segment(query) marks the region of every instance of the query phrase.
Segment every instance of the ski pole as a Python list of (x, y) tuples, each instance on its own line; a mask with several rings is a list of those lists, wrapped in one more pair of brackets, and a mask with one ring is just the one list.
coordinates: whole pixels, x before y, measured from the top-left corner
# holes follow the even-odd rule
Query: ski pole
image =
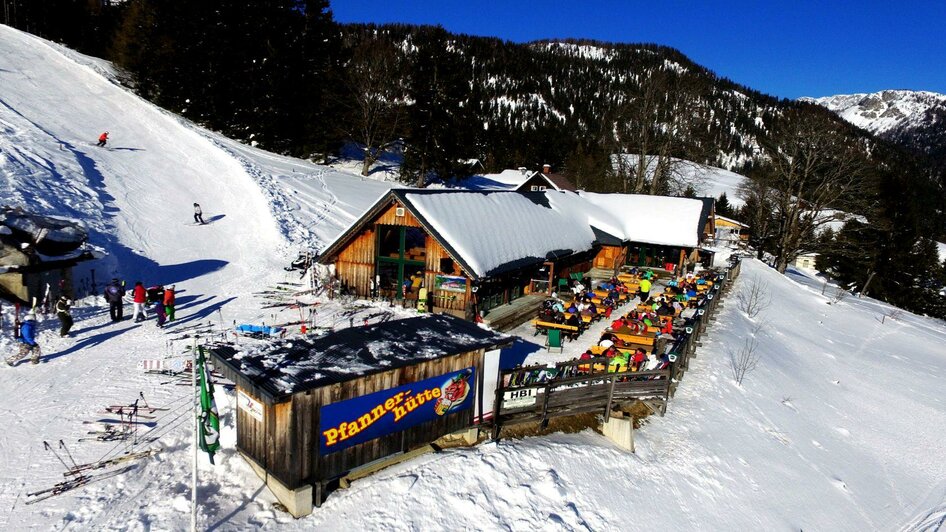
[(65, 468), (68, 471), (63, 475), (68, 476), (71, 469), (56, 451), (49, 445), (47, 441), (43, 440), (44, 449), (50, 451)]
[(64, 440), (59, 440), (59, 448), (64, 450), (66, 454), (69, 458), (73, 465), (73, 467), (78, 467), (78, 465), (71, 454), (71, 453), (65, 445), (63, 441)]

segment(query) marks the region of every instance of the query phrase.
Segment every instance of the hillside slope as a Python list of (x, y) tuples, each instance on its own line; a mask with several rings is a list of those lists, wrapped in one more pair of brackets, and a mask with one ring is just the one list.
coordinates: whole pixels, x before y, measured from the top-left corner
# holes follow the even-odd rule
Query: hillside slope
[[(780, 276), (760, 262), (745, 260), (743, 272), (663, 418), (650, 418), (637, 433), (637, 454), (627, 455), (593, 432), (516, 440), (431, 455), (396, 466), (334, 494), (313, 516), (295, 521), (273, 507), (274, 499), (235, 452), (233, 398), (218, 388), (223, 448), (214, 467), (200, 458), (200, 529), (430, 530), (464, 527), (517, 530), (704, 529), (930, 530), (946, 519), (946, 400), (940, 390), (946, 373), (946, 328), (942, 322), (903, 313), (894, 319), (892, 307), (870, 299), (847, 298), (830, 305), (833, 286), (822, 296), (822, 281), (795, 274)], [(287, 319), (262, 308), (251, 292), (291, 278), (280, 268), (299, 246), (320, 247), (388, 186), (301, 162), (267, 154), (208, 133), (138, 99), (109, 81), (107, 66), (0, 25), (0, 172), (2, 201), (86, 220), (95, 241), (113, 254), (100, 268), (149, 282), (178, 283), (180, 320), (163, 332), (149, 322), (110, 324), (99, 299), (87, 298), (78, 305), (73, 338), (59, 339), (55, 318), (40, 323), (45, 364), (0, 368), (0, 509), (0, 530), (182, 530), (189, 525), (190, 424), (186, 388), (136, 370), (138, 360), (178, 356), (193, 339), (174, 340), (180, 327), (211, 322), (219, 330), (235, 320)], [(64, 442), (78, 463), (120, 454), (122, 444), (80, 442), (106, 405), (133, 402), (142, 391), (154, 405), (170, 407), (141, 435), (156, 439), (163, 452), (124, 474), (28, 507), (26, 493), (62, 481), (62, 466), (42, 442)], [(731, 379), (726, 355), (754, 332), (760, 340), (761, 363), (740, 388)], [(755, 283), (765, 284), (773, 304), (753, 321), (740, 311), (736, 300)], [(387, 307), (346, 308), (321, 300), (320, 319), (325, 326), (346, 326), (357, 312), (401, 312)], [(189, 227), (190, 204), (196, 199), (216, 221), (205, 227)], [(113, 150), (100, 150), (90, 143), (103, 128), (113, 133)], [(8, 328), (0, 338), (3, 353), (14, 349)], [(527, 335), (519, 348), (532, 352), (543, 349)], [(595, 340), (584, 337), (568, 347), (575, 350)]]

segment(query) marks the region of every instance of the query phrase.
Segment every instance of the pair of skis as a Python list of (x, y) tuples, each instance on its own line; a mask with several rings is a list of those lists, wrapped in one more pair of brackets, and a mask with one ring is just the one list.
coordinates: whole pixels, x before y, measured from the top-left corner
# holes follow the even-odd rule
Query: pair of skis
[[(45, 441), (43, 442), (44, 448), (52, 453), (65, 468), (64, 477), (73, 477), (57, 483), (51, 487), (26, 494), (29, 499), (25, 504), (33, 504), (75, 489), (95, 481), (106, 479), (122, 474), (134, 469), (132, 465), (121, 469), (95, 474), (90, 472), (122, 464), (154, 455), (158, 451), (152, 450), (130, 453), (117, 457), (84, 464), (77, 463), (62, 440), (59, 440), (58, 450)], [(58, 451), (62, 451), (68, 459), (68, 463), (63, 457)]]

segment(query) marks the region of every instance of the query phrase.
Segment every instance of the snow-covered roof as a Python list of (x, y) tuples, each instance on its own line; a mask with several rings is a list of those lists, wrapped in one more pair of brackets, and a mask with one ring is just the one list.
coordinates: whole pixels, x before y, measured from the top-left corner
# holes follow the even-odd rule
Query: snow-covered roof
[(636, 195), (554, 191), (527, 193), (504, 191), (463, 191), (436, 189), (394, 189), (384, 196), (364, 215), (327, 247), (322, 260), (330, 260), (347, 240), (394, 198), (398, 199), (461, 265), (468, 274), (481, 278), (591, 250), (597, 244), (617, 245), (624, 242), (690, 247), (698, 247), (705, 217), (704, 201), (698, 199)]
[(400, 190), (399, 194), (420, 220), (439, 236), (442, 243), (455, 251), (457, 259), (466, 263), (469, 271), (481, 278), (526, 265), (590, 250), (595, 245), (596, 237), (590, 226), (585, 212), (566, 208), (561, 204), (547, 200), (551, 195), (510, 192), (464, 192), (416, 191)]
[(497, 174), (485, 174), (472, 176), (462, 181), (462, 188), (470, 190), (514, 190), (538, 173), (539, 172), (528, 170), (507, 169)]
[(480, 327), (475, 324), (449, 315), (443, 314), (388, 321), (365, 327), (345, 328), (314, 339), (295, 339), (272, 344), (244, 344), (219, 346), (212, 349), (213, 357), (224, 374), (242, 386), (252, 387), (272, 403), (290, 395), (323, 386), (451, 355), (503, 345), (510, 342), (511, 338)]
[(625, 241), (662, 245), (695, 247), (699, 245), (703, 224), (703, 212), (704, 202), (698, 199), (660, 196), (617, 194), (608, 194), (580, 192), (580, 196), (611, 216), (621, 230)]
[(732, 224), (738, 225), (742, 227), (749, 227), (748, 225), (736, 220), (716, 214), (715, 216), (716, 220), (720, 220), (728, 222)]

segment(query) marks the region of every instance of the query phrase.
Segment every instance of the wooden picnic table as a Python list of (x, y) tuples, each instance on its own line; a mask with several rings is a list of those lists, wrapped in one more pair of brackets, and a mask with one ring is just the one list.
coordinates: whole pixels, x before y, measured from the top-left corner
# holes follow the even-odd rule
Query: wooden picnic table
[(604, 334), (612, 335), (616, 337), (626, 344), (645, 346), (653, 346), (657, 337), (657, 333), (651, 332), (636, 332), (628, 327), (623, 327), (618, 329), (606, 329)]

